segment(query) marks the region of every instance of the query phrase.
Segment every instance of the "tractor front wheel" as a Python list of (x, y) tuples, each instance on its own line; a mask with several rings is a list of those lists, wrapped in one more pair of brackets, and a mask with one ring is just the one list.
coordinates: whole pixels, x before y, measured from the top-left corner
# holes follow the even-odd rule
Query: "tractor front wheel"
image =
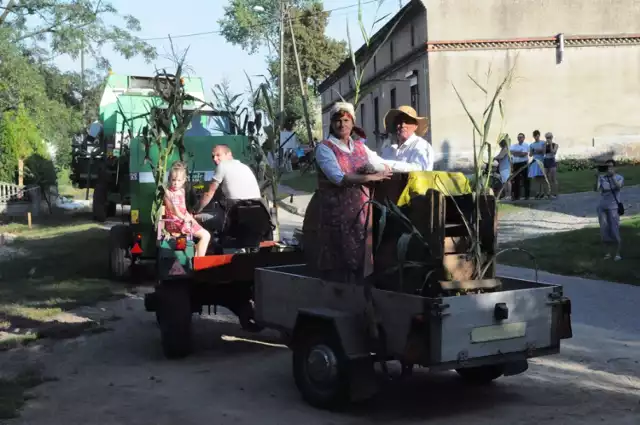
[(109, 236), (109, 268), (110, 274), (114, 279), (121, 280), (125, 278), (130, 271), (131, 261), (129, 251), (131, 244), (131, 235), (129, 227), (125, 225), (116, 225), (110, 229)]
[(189, 286), (187, 282), (171, 282), (158, 285), (156, 289), (156, 316), (160, 329), (163, 352), (166, 358), (171, 359), (178, 359), (186, 357), (192, 352), (192, 332), (191, 325), (192, 319), (191, 296)]

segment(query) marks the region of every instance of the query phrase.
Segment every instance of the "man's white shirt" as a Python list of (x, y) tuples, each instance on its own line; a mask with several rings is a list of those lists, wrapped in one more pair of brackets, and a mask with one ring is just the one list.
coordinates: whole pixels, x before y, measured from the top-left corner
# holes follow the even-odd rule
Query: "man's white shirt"
[(384, 160), (396, 161), (402, 164), (400, 171), (406, 172), (415, 171), (432, 171), (434, 166), (434, 156), (433, 147), (425, 140), (413, 133), (401, 146), (395, 143), (382, 147), (381, 156)]

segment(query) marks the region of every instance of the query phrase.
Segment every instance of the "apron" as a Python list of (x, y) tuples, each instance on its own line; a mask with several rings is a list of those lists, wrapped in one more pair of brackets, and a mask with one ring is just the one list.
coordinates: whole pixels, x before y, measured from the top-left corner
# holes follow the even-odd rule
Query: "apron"
[[(317, 258), (317, 268), (325, 278), (336, 281), (347, 282), (363, 277), (363, 270), (367, 231), (366, 221), (367, 211), (372, 206), (363, 207), (369, 199), (369, 189), (363, 186), (339, 186), (329, 181), (319, 169), (318, 174), (318, 189), (317, 194), (320, 204), (318, 222), (318, 238), (319, 254)], [(329, 141), (323, 141), (322, 143), (333, 151), (337, 159), (338, 164), (343, 173), (347, 174), (354, 173), (359, 168), (369, 163), (367, 154), (362, 141), (352, 141), (354, 148), (352, 153), (346, 153)]]

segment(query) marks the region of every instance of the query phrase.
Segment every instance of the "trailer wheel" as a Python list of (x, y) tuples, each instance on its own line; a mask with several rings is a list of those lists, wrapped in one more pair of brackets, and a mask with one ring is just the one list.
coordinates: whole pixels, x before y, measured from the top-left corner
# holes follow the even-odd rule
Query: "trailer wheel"
[(166, 358), (171, 359), (178, 359), (186, 357), (192, 352), (192, 330), (191, 326), (192, 318), (191, 300), (189, 287), (186, 282), (177, 282), (170, 284), (162, 284), (157, 287), (156, 292), (156, 316), (161, 332), (161, 340), (163, 352)]
[(110, 229), (109, 236), (109, 270), (112, 277), (119, 280), (123, 279), (128, 275), (130, 268), (129, 250), (131, 243), (131, 234), (128, 226), (124, 225), (116, 225)]
[(470, 383), (482, 385), (490, 383), (504, 374), (505, 367), (504, 364), (494, 364), (496, 365), (491, 365), (467, 368), (456, 369), (456, 372), (460, 375), (462, 379)]
[(340, 343), (334, 334), (324, 329), (310, 329), (304, 331), (299, 340), (293, 345), (293, 372), (296, 385), (305, 401), (316, 408), (329, 409), (341, 407), (349, 401), (348, 361), (342, 351)]

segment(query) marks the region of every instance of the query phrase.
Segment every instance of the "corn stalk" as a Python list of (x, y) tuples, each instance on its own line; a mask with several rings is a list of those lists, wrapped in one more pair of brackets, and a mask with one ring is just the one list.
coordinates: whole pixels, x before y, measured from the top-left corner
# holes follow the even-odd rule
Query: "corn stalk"
[[(472, 241), (469, 254), (472, 256), (474, 264), (474, 278), (479, 280), (483, 278), (491, 263), (495, 260), (495, 256), (488, 260), (484, 256), (480, 241), (480, 235), (481, 199), (489, 194), (490, 172), (482, 178), (483, 159), (486, 152), (487, 163), (492, 164), (492, 143), (490, 143), (490, 137), (495, 109), (498, 108), (501, 119), (500, 131), (496, 143), (500, 142), (504, 136), (503, 130), (505, 118), (504, 103), (501, 97), (504, 91), (508, 89), (513, 80), (518, 57), (492, 93), (486, 88), (491, 78), (491, 65), (488, 69), (486, 85), (483, 85), (470, 75), (467, 76), (485, 96), (485, 106), (482, 116), (478, 119), (473, 115), (456, 86), (452, 86), (464, 110), (472, 125), (474, 161), (473, 180), (472, 184), (474, 201), (474, 208), (473, 223), (467, 223), (466, 219), (453, 197), (455, 203), (465, 223), (467, 230)], [(478, 136), (480, 140), (479, 147), (477, 143)]]
[(379, 43), (374, 51), (371, 51), (373, 41), (369, 34), (373, 33), (375, 25), (387, 18), (388, 14), (382, 17), (378, 18), (378, 13), (385, 0), (378, 0), (376, 12), (374, 16), (374, 21), (369, 32), (366, 31), (363, 20), (361, 0), (358, 0), (358, 20), (359, 28), (365, 43), (365, 58), (361, 66), (358, 65), (356, 53), (353, 49), (350, 32), (349, 21), (347, 17), (346, 25), (347, 37), (349, 53), (353, 68), (353, 78), (354, 82), (353, 97), (353, 105), (356, 110), (362, 97), (369, 93), (363, 92), (363, 83), (366, 66), (376, 56), (378, 52), (385, 44), (400, 22), (406, 12), (399, 16), (394, 24), (385, 35), (384, 39)]
[(275, 164), (268, 164), (264, 155), (264, 151), (255, 138), (254, 150), (256, 150), (256, 156), (259, 156), (261, 161), (260, 167), (262, 171), (261, 174), (264, 177), (260, 180), (260, 186), (263, 198), (268, 199), (267, 192), (270, 188), (271, 193), (272, 211), (272, 217), (275, 224), (274, 239), (279, 241), (280, 235), (280, 229), (278, 209), (278, 190), (281, 176), (280, 155), (278, 155), (280, 144), (280, 124), (281, 120), (278, 120), (271, 103), (273, 96), (267, 79), (255, 90), (249, 77), (246, 73), (252, 95), (251, 101), (255, 112), (261, 107), (259, 106), (264, 106), (271, 125), (262, 127), (267, 135), (267, 140), (264, 145), (269, 146), (273, 157), (275, 160)]

